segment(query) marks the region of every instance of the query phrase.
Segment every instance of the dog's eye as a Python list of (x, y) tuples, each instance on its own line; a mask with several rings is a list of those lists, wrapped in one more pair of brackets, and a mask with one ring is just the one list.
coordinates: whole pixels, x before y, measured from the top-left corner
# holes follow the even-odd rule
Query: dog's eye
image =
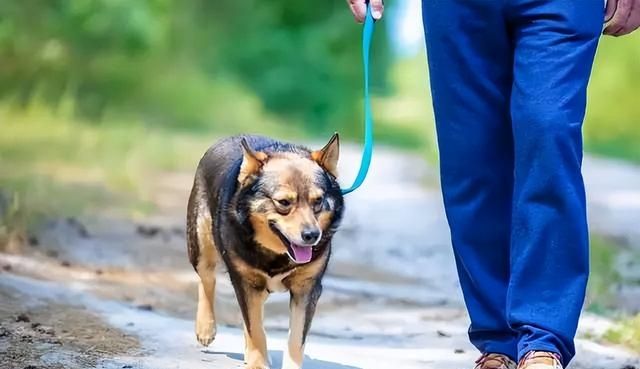
[(286, 199), (279, 199), (281, 200), (276, 200), (279, 205), (286, 208), (287, 207), (291, 206), (291, 201), (290, 201)]
[(324, 200), (321, 196), (321, 198), (316, 199), (313, 203), (314, 211), (316, 212), (320, 212), (322, 209), (324, 204)]

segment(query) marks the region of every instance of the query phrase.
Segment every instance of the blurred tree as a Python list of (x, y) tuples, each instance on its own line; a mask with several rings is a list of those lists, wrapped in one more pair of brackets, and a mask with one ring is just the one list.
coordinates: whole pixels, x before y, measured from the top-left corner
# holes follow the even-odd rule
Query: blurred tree
[[(216, 39), (223, 53), (219, 58), (225, 69), (236, 75), (261, 96), (269, 109), (279, 113), (291, 115), (295, 118), (314, 123), (322, 128), (326, 125), (347, 124), (344, 120), (355, 116), (353, 109), (360, 109), (354, 103), (361, 95), (361, 83), (360, 32), (346, 11), (344, 1), (338, 0), (307, 3), (294, 0), (279, 0), (271, 1), (247, 0), (235, 2), (206, 2), (208, 9), (201, 14), (212, 14), (223, 21), (215, 23), (221, 28), (213, 34), (220, 36)], [(379, 53), (375, 62), (377, 74), (374, 81), (384, 80), (379, 65), (385, 64), (385, 54)], [(378, 27), (379, 32), (383, 32), (383, 27)], [(385, 45), (378, 45), (377, 50)]]
[(149, 75), (136, 73), (144, 55), (162, 46), (163, 36), (168, 30), (162, 15), (169, 10), (164, 1), (129, 2), (125, 0), (98, 0), (92, 1), (70, 0), (54, 0), (48, 1), (26, 0), (18, 2), (1, 2), (0, 7), (0, 53), (2, 94), (6, 96), (17, 95), (19, 103), (26, 104), (37, 95), (55, 107), (65, 95), (72, 97), (80, 114), (95, 118), (99, 117), (107, 104), (126, 100), (128, 94)]
[[(75, 112), (83, 117), (98, 120), (105, 112), (141, 115), (156, 122), (175, 125), (207, 125), (215, 115), (212, 111), (224, 110), (233, 115), (233, 108), (223, 96), (228, 85), (240, 85), (258, 96), (268, 110), (291, 120), (303, 122), (321, 131), (337, 126), (359, 130), (359, 99), (361, 91), (360, 32), (348, 13), (343, 0), (327, 0), (310, 3), (291, 0), (258, 1), (254, 0), (140, 0), (22, 0), (0, 2), (0, 97), (24, 106), (35, 100), (57, 107), (67, 99), (71, 101)], [(384, 45), (386, 38), (379, 33), (376, 49), (376, 81), (383, 81), (389, 58)]]

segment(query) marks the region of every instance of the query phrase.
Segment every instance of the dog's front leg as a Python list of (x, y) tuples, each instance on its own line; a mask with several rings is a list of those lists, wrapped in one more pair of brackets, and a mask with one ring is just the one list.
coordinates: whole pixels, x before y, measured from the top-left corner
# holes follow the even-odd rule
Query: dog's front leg
[(269, 366), (269, 360), (267, 352), (266, 340), (266, 336), (263, 324), (263, 306), (269, 293), (264, 289), (257, 289), (254, 287), (243, 284), (236, 289), (236, 293), (242, 312), (244, 323), (245, 349), (245, 361), (247, 369), (267, 369)]
[(315, 311), (317, 302), (322, 292), (322, 287), (319, 281), (314, 281), (314, 285), (297, 288), (293, 285), (291, 289), (290, 310), (290, 323), (287, 354), (283, 357), (283, 369), (301, 369), (304, 357), (304, 346), (307, 334), (311, 324)]

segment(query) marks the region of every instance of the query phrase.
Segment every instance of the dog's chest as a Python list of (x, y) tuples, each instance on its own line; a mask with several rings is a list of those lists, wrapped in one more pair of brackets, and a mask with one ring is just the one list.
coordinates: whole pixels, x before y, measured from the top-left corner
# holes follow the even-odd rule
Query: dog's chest
[(289, 289), (284, 285), (283, 280), (291, 274), (295, 270), (291, 270), (284, 273), (278, 274), (274, 276), (270, 277), (271, 276), (266, 276), (266, 287), (269, 292), (284, 292)]

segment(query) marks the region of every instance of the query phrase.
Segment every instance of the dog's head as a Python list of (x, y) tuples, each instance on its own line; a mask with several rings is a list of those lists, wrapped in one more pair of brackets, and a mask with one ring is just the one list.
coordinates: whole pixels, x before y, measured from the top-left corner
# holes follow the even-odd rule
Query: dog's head
[(323, 149), (315, 151), (309, 151), (302, 149), (263, 152), (254, 150), (246, 140), (242, 139), (243, 158), (238, 179), (240, 189), (238, 193), (238, 211), (246, 213), (242, 216), (253, 229), (254, 240), (258, 245), (279, 254), (288, 254), (293, 261), (300, 264), (310, 262), (314, 252), (320, 252), (336, 231), (343, 209), (343, 198), (336, 180), (339, 151), (339, 139), (336, 133)]

